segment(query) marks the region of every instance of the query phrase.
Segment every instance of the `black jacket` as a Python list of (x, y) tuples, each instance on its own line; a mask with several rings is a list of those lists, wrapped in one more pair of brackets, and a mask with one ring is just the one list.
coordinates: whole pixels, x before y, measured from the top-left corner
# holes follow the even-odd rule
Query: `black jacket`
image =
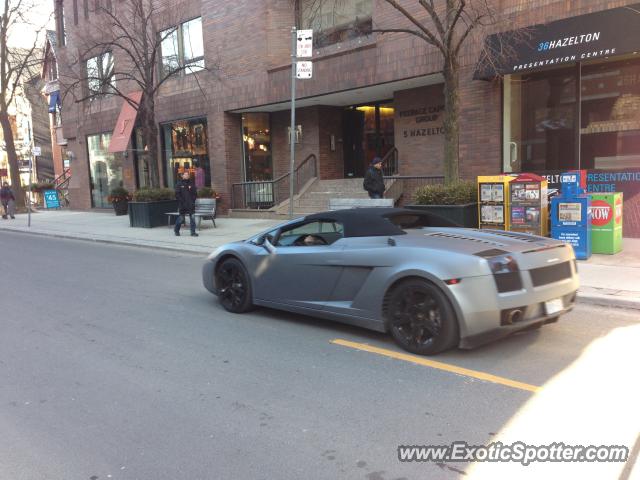
[(384, 180), (382, 171), (372, 166), (370, 166), (365, 175), (363, 183), (363, 187), (367, 192), (382, 195), (385, 190)]
[(11, 200), (15, 200), (14, 194), (10, 187), (3, 187), (1, 188), (0, 189), (0, 201), (5, 204), (6, 204)]
[(175, 187), (176, 199), (178, 202), (178, 209), (180, 214), (193, 214), (195, 211), (195, 205), (197, 194), (197, 189), (191, 180), (179, 180)]

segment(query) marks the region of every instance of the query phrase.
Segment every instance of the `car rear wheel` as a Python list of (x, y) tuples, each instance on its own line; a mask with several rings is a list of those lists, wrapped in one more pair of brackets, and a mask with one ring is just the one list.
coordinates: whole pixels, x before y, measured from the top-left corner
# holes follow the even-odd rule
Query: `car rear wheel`
[(444, 293), (432, 284), (424, 280), (412, 279), (403, 282), (396, 286), (390, 293), (387, 306), (387, 318), (389, 330), (394, 340), (404, 349), (410, 352), (422, 355), (432, 355), (443, 351), (452, 347), (457, 343), (459, 336), (458, 326), (454, 311)]
[(251, 287), (248, 274), (243, 264), (235, 258), (228, 258), (221, 263), (216, 271), (216, 286), (220, 302), (227, 311), (234, 313), (242, 313), (248, 311), (252, 308), (252, 298)]

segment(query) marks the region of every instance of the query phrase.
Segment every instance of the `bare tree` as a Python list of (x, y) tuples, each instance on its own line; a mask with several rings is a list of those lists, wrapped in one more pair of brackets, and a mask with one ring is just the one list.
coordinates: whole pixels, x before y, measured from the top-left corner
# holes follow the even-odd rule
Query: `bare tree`
[[(77, 103), (92, 102), (105, 97), (120, 97), (137, 111), (145, 151), (148, 155), (149, 174), (151, 186), (159, 187), (158, 142), (158, 129), (155, 112), (157, 96), (162, 84), (183, 72), (200, 71), (213, 72), (216, 66), (204, 66), (204, 58), (187, 63), (179, 63), (177, 56), (168, 58), (167, 62), (162, 62), (162, 47), (172, 43), (178, 37), (174, 11), (170, 13), (175, 20), (163, 22), (158, 2), (153, 0), (125, 0), (120, 2), (96, 2), (97, 7), (92, 16), (95, 20), (78, 33), (76, 42), (78, 49), (74, 58), (70, 59), (70, 72), (61, 75), (64, 88), (64, 97), (71, 95)], [(139, 102), (131, 97), (128, 88), (143, 92)], [(174, 26), (161, 31), (157, 27), (163, 23), (169, 23)], [(206, 94), (199, 81), (198, 75), (193, 76), (205, 98)]]
[[(35, 6), (30, 0), (2, 0), (3, 8), (0, 20), (0, 120), (10, 171), (10, 176), (18, 209), (25, 206), (25, 195), (20, 181), (18, 157), (16, 149), (16, 141), (11, 123), (10, 112), (10, 107), (20, 93), (23, 83), (34, 77), (43, 61), (39, 54), (38, 44), (39, 34), (44, 27), (39, 28), (34, 26), (28, 16), (30, 11)], [(24, 27), (34, 28), (35, 38), (32, 45), (16, 47), (11, 46), (11, 36)]]
[[(491, 27), (496, 27), (499, 21), (499, 17), (492, 7), (491, 0), (382, 0), (403, 16), (407, 25), (395, 28), (374, 25), (371, 31), (384, 34), (391, 33), (403, 33), (415, 36), (436, 49), (442, 59), (442, 72), (444, 79), (444, 115), (443, 127), (445, 140), (444, 145), (444, 174), (446, 184), (459, 180), (460, 92), (460, 59), (463, 48), (474, 32)], [(489, 48), (485, 45), (481, 49), (483, 62), (492, 64), (498, 55), (502, 58), (512, 54), (513, 48), (507, 42), (497, 42)], [(303, 2), (310, 11), (320, 11), (321, 4), (331, 4), (335, 7), (346, 0), (297, 0)], [(513, 34), (509, 40), (515, 41)]]

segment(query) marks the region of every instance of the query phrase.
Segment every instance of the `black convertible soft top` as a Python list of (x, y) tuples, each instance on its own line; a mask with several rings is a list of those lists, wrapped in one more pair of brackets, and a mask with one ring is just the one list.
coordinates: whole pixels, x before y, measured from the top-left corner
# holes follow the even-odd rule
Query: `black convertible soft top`
[(376, 208), (359, 208), (331, 211), (312, 214), (305, 217), (305, 221), (314, 221), (323, 220), (341, 223), (344, 227), (344, 237), (388, 236), (401, 235), (406, 233), (403, 229), (427, 227), (458, 227), (460, 226), (441, 216), (415, 209), (374, 207)]

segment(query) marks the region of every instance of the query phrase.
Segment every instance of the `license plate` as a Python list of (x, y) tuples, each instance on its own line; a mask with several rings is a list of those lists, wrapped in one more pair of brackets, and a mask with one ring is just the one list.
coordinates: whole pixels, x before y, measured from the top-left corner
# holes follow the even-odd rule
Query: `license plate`
[(546, 301), (544, 305), (545, 305), (545, 310), (547, 315), (552, 315), (563, 310), (564, 307), (562, 298), (559, 298), (548, 301)]

